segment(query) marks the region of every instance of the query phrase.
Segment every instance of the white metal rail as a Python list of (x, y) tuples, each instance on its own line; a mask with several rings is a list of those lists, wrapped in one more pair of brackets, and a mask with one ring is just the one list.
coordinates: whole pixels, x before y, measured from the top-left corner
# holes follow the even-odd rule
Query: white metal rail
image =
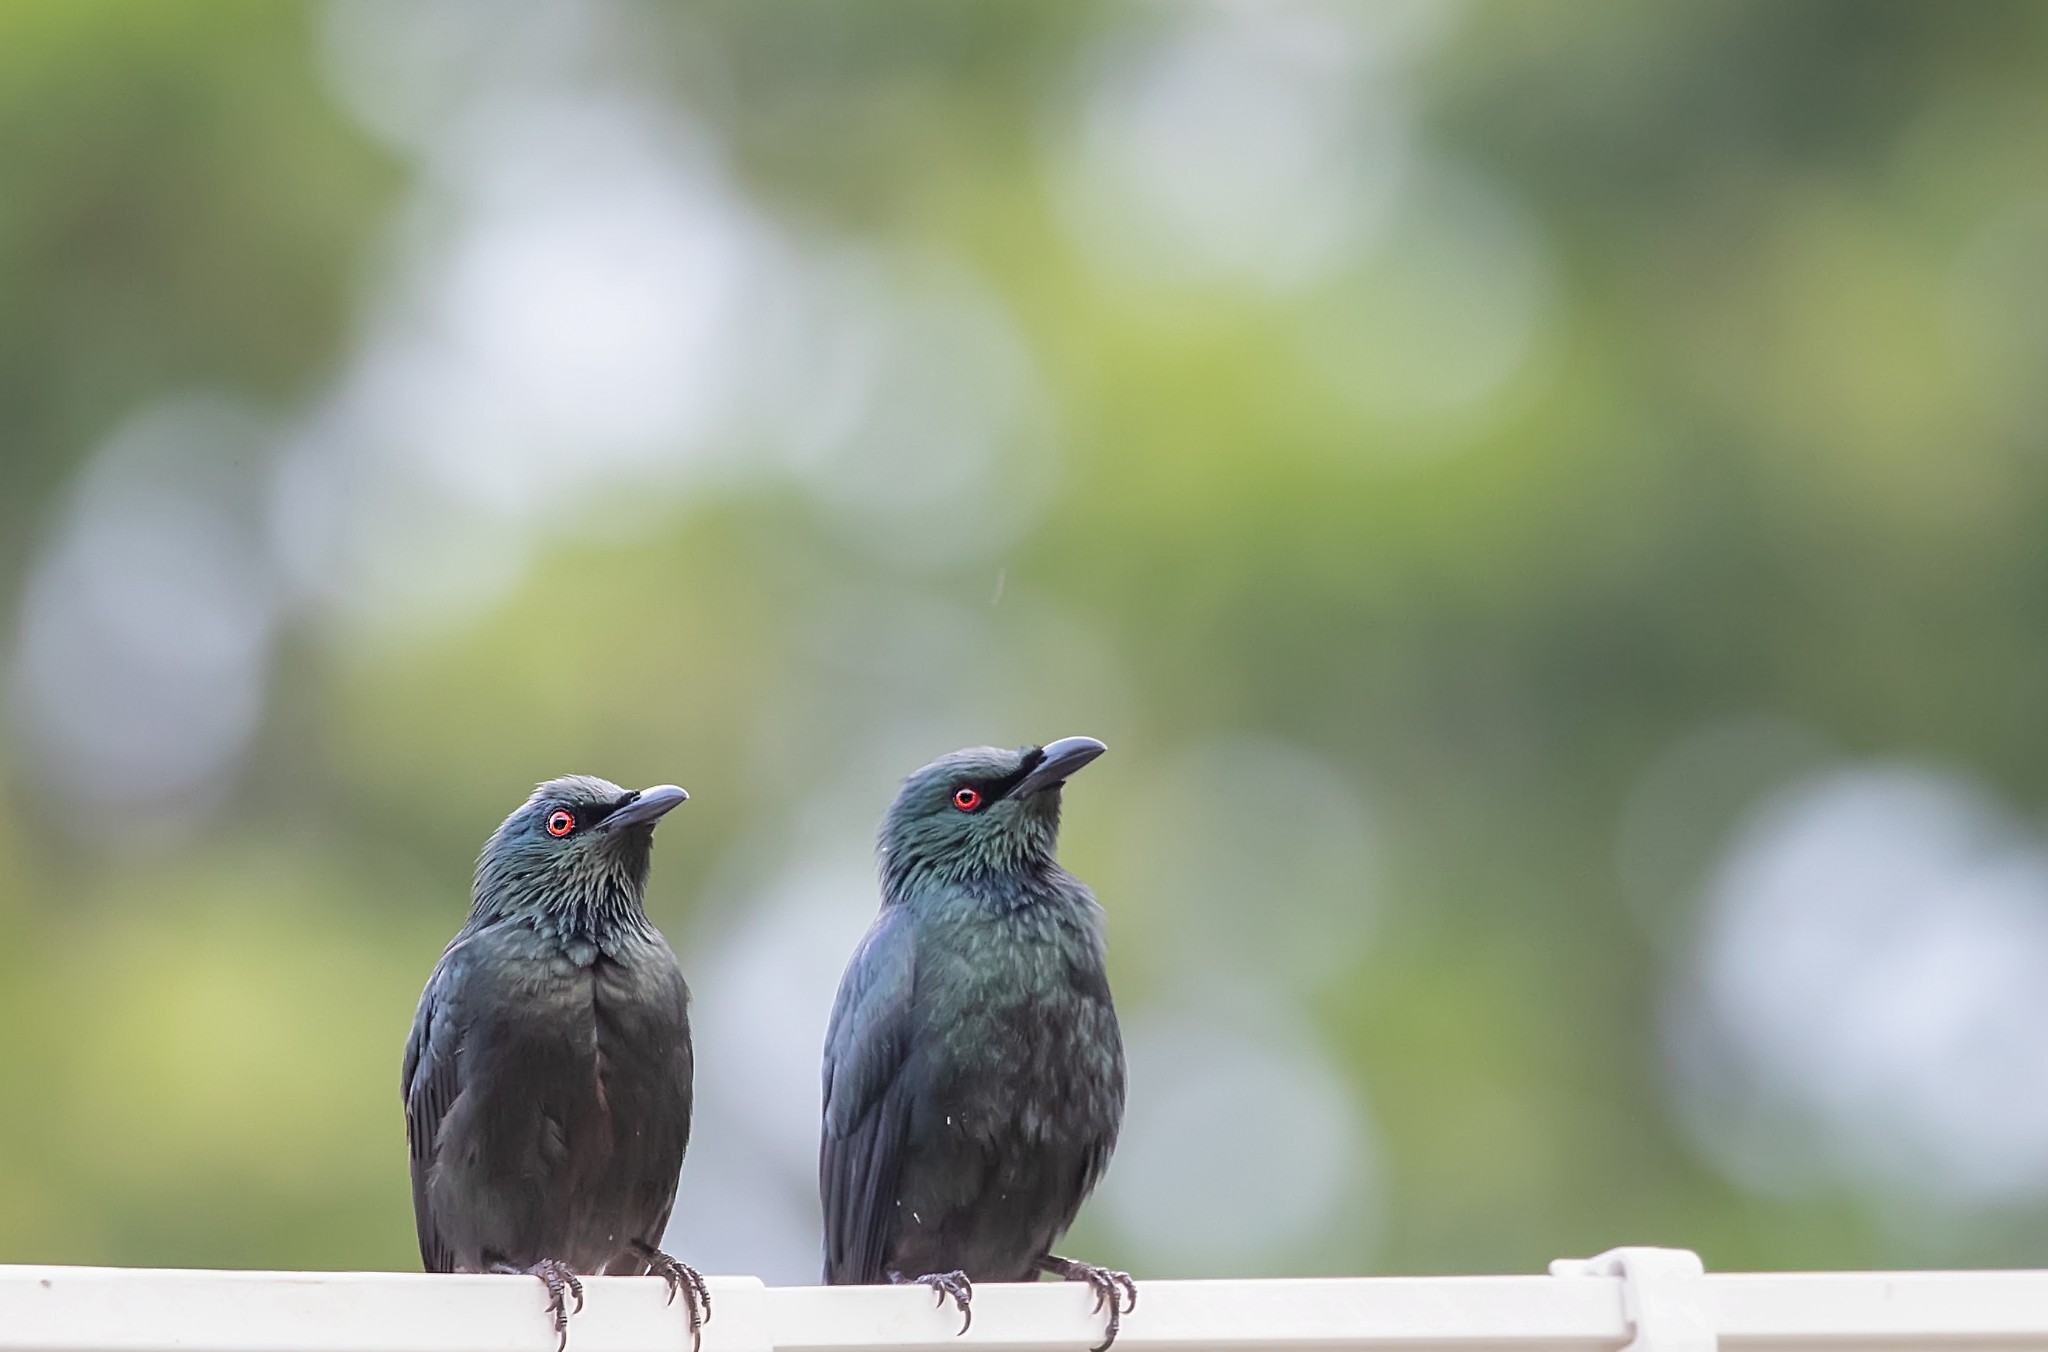
[[(1481, 1352), (1716, 1352), (1903, 1352), (1917, 1348), (1996, 1352), (2048, 1348), (2048, 1272), (1703, 1274), (1696, 1257), (1681, 1250), (1623, 1249), (1593, 1260), (1559, 1262), (1550, 1276), (1141, 1282), (1141, 1305), (1123, 1324), (1120, 1352)], [(0, 1352), (553, 1352), (538, 1284), (524, 1277), (357, 1273), (293, 1273), (0, 1266)], [(972, 1330), (957, 1338), (958, 1316), (920, 1288), (769, 1288), (749, 1278), (712, 1278), (715, 1317), (705, 1331), (704, 1352), (1078, 1352), (1099, 1342), (1102, 1324), (1085, 1289), (1065, 1283), (977, 1286)], [(651, 1278), (589, 1280), (586, 1306), (570, 1325), (570, 1352), (678, 1352), (688, 1345), (683, 1313)]]

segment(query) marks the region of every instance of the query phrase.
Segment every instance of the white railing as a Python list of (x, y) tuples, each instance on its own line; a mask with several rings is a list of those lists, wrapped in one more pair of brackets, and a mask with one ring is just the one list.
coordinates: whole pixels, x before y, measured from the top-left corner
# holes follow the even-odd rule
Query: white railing
[[(1555, 1263), (1549, 1276), (1140, 1282), (1141, 1302), (1117, 1341), (1120, 1352), (1250, 1352), (1254, 1349), (1312, 1349), (1316, 1352), (1475, 1352), (1493, 1348), (1530, 1352), (1794, 1352), (1901, 1352), (1917, 1348), (2009, 1352), (2048, 1348), (2048, 1272), (1702, 1274), (1697, 1257), (1683, 1251), (1624, 1248), (1596, 1259)], [(369, 1273), (303, 1273), (0, 1266), (0, 1352), (553, 1352), (538, 1285), (529, 1278)], [(704, 1332), (703, 1352), (1078, 1352), (1100, 1341), (1101, 1320), (1083, 1287), (1062, 1283), (976, 1286), (972, 1330), (957, 1338), (958, 1316), (920, 1288), (769, 1288), (749, 1278), (713, 1278), (714, 1319)], [(570, 1325), (570, 1352), (679, 1352), (688, 1345), (684, 1316), (655, 1279), (602, 1278), (589, 1281), (586, 1306)]]

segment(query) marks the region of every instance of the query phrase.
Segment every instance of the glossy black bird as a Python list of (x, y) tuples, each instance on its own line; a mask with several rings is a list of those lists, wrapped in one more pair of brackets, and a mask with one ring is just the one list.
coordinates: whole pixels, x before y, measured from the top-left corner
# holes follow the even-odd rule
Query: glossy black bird
[(675, 1199), (691, 1123), (693, 1066), (687, 988), (674, 954), (642, 910), (655, 825), (689, 795), (673, 785), (630, 791), (596, 777), (570, 776), (546, 782), (492, 834), (477, 862), (469, 919), (442, 954), (424, 990), (404, 1056), (402, 1075), (416, 1221), (423, 1263), (430, 1272), (528, 1272), (544, 1282), (560, 1348), (566, 1345), (565, 1291), (582, 1308), (581, 1274), (657, 1274), (685, 1296), (693, 1338), (711, 1310), (702, 1277), (658, 1248)]
[(1054, 1255), (1051, 1251), (1106, 1168), (1120, 1127), (1125, 1097), (1125, 1059), (1105, 972), (1104, 915), (1088, 888), (1054, 862), (1063, 783), (1106, 749), (1098, 740), (1075, 736), (1026, 750), (970, 749), (950, 754), (910, 776), (886, 816), (878, 843), (883, 905), (842, 979), (826, 1042), (820, 1180), (825, 1222), (825, 1281), (836, 1284), (918, 1281), (953, 1299), (969, 1326), (972, 1281), (1026, 1281), (1046, 1272), (1089, 1283), (1109, 1310), (1107, 1349), (1137, 1294), (1129, 1276)]

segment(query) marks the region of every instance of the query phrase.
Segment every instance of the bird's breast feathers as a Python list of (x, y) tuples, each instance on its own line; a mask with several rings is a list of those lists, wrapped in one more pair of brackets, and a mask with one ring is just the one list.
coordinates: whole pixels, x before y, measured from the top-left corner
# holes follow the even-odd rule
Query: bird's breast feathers
[(1028, 917), (978, 929), (974, 941), (952, 951), (920, 956), (918, 1001), (926, 1006), (924, 1025), (939, 1033), (931, 1053), (934, 1103), (956, 1111), (956, 1128), (973, 1133), (977, 1123), (1016, 1132), (1028, 1140), (1068, 1132), (1095, 1134), (1120, 1118), (1124, 1092), (1124, 1062), (1119, 1029), (1094, 933), (1050, 923), (1045, 917)]

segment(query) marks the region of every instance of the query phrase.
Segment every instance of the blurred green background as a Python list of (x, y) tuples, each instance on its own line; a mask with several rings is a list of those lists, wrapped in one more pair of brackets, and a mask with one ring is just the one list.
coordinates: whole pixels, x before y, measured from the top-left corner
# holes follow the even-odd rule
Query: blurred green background
[(1716, 1268), (2048, 1264), (2048, 8), (2023, 4), (751, 5), (6, 3), (0, 33), (0, 1261), (310, 1267), (415, 1267), (396, 1073), (419, 985), (462, 916), (475, 848), (538, 779), (572, 770), (693, 791), (662, 832), (649, 904), (698, 990), (699, 1124), (670, 1246), (706, 1270), (811, 1278), (817, 1046), (840, 965), (872, 911), (871, 828), (902, 774), (955, 745), (1100, 735), (1113, 751), (1069, 789), (1064, 860), (1103, 895), (1134, 1070), (1125, 1142), (1073, 1245), (1144, 1275), (1507, 1270), (1632, 1242), (1695, 1247)]

